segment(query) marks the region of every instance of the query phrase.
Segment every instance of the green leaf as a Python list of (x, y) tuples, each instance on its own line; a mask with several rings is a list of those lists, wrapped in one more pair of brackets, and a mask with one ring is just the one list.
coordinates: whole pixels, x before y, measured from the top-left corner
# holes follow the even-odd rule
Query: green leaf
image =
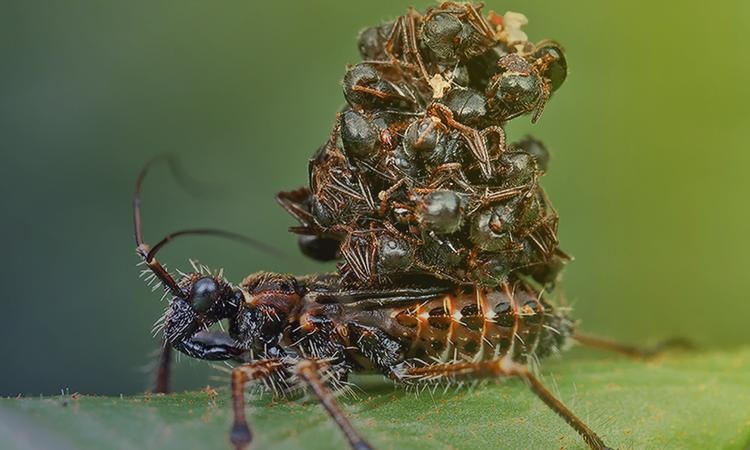
[[(647, 363), (576, 350), (561, 360), (547, 362), (541, 371), (548, 386), (612, 446), (621, 449), (745, 449), (750, 443), (750, 350), (669, 355)], [(363, 390), (359, 399), (340, 398), (353, 422), (377, 449), (471, 449), (494, 448), (529, 449), (585, 449), (579, 438), (518, 380), (442, 392), (407, 392), (375, 377), (355, 378)], [(79, 449), (219, 449), (228, 448), (227, 433), (231, 419), (227, 389), (207, 390), (169, 395), (140, 395), (131, 397), (69, 396), (41, 398), (3, 399), (0, 403), (0, 449), (74, 448)], [(256, 439), (254, 449), (346, 449), (345, 442), (321, 408), (312, 401), (280, 401), (255, 397), (248, 402), (248, 412)]]

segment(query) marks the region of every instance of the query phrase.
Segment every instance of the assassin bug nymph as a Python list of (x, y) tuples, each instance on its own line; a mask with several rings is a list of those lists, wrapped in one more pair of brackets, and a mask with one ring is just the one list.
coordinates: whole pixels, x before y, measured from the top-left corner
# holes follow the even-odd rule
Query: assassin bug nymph
[[(152, 247), (145, 243), (141, 227), (140, 200), (141, 185), (147, 170), (147, 165), (138, 178), (133, 201), (137, 251), (150, 272), (162, 283), (171, 299), (162, 320), (166, 348), (173, 348), (193, 358), (216, 361), (223, 360), (239, 363), (232, 371), (231, 388), (234, 417), (230, 439), (236, 449), (245, 449), (253, 439), (245, 417), (244, 388), (248, 382), (260, 382), (278, 395), (289, 395), (303, 387), (309, 388), (342, 432), (353, 449), (363, 450), (372, 448), (350, 423), (337, 404), (332, 391), (346, 389), (348, 375), (353, 372), (378, 372), (401, 384), (434, 384), (486, 378), (520, 378), (549, 407), (569, 424), (591, 449), (607, 449), (603, 440), (545, 387), (529, 366), (533, 361), (562, 349), (571, 339), (632, 354), (638, 351), (629, 347), (619, 348), (599, 340), (574, 334), (574, 324), (566, 311), (556, 308), (532, 282), (520, 278), (507, 281), (497, 288), (459, 287), (431, 279), (417, 280), (411, 285), (385, 289), (344, 288), (335, 274), (294, 277), (290, 275), (260, 272), (249, 276), (236, 287), (220, 275), (199, 270), (174, 278), (156, 258), (157, 253), (166, 243), (179, 236), (190, 234), (208, 234), (237, 238), (234, 234), (216, 230), (186, 230), (170, 234)], [(211, 332), (208, 327), (227, 319), (228, 332)], [(166, 352), (161, 361), (169, 361)]]
[[(317, 260), (340, 260), (338, 274), (299, 276), (258, 272), (234, 286), (220, 274), (198, 268), (175, 279), (155, 256), (171, 239), (190, 234), (213, 235), (248, 241), (258, 248), (261, 243), (213, 228), (174, 232), (150, 248), (143, 239), (140, 211), (140, 190), (148, 165), (138, 178), (134, 198), (134, 221), (137, 250), (151, 277), (162, 282), (171, 301), (158, 325), (164, 329), (164, 342), (156, 391), (166, 391), (171, 348), (197, 359), (237, 362), (232, 374), (233, 424), (230, 437), (236, 449), (246, 448), (252, 438), (244, 413), (244, 386), (256, 381), (280, 395), (289, 395), (303, 388), (312, 391), (355, 449), (371, 449), (338, 407), (333, 392), (346, 390), (350, 372), (378, 372), (400, 384), (426, 385), (490, 378), (519, 378), (594, 449), (607, 448), (601, 438), (548, 390), (533, 373), (538, 359), (563, 349), (571, 341), (637, 356), (648, 356), (650, 352), (579, 334), (567, 312), (550, 302), (543, 287), (552, 285), (568, 256), (557, 245), (557, 215), (540, 183), (549, 155), (537, 140), (506, 143), (505, 123), (528, 113), (537, 120), (549, 98), (567, 78), (567, 63), (562, 48), (552, 40), (531, 44), (517, 26), (525, 17), (510, 13), (482, 18), (479, 4), (444, 2), (422, 15), (413, 10), (393, 22), (365, 30), (360, 37), (361, 62), (349, 67), (342, 83), (347, 106), (340, 112), (329, 139), (310, 162), (309, 186), (279, 195), (282, 205), (298, 220), (301, 251)], [(226, 319), (229, 331), (211, 332), (208, 328)]]

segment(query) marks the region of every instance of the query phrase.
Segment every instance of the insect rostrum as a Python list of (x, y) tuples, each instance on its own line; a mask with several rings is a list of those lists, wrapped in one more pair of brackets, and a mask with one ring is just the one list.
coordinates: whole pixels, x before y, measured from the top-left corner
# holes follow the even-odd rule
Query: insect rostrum
[[(565, 310), (557, 308), (547, 296), (568, 256), (558, 248), (557, 215), (539, 182), (550, 157), (542, 144), (531, 137), (509, 144), (504, 127), (508, 121), (529, 114), (535, 122), (552, 95), (566, 79), (567, 65), (562, 48), (552, 41), (531, 44), (520, 29), (526, 18), (516, 13), (482, 15), (477, 5), (447, 2), (421, 13), (411, 10), (394, 21), (362, 31), (358, 44), (363, 61), (348, 68), (342, 82), (346, 106), (338, 115), (333, 130), (309, 163), (309, 186), (279, 194), (280, 204), (300, 222), (292, 231), (300, 235), (300, 250), (318, 261), (340, 260), (337, 273), (299, 277), (257, 272), (235, 286), (219, 275), (198, 267), (176, 279), (156, 259), (157, 252), (172, 239), (183, 234), (229, 234), (214, 230), (189, 230), (172, 234), (151, 248), (143, 240), (140, 212), (141, 173), (136, 188), (134, 207), (137, 249), (151, 272), (167, 287), (171, 299), (162, 323), (166, 345), (192, 357), (207, 360), (230, 360), (238, 363), (231, 375), (234, 418), (230, 439), (237, 449), (245, 448), (253, 439), (244, 414), (244, 386), (258, 381), (279, 395), (288, 395), (301, 388), (309, 389), (319, 400), (354, 449), (371, 449), (337, 406), (332, 391), (345, 390), (351, 372), (377, 372), (400, 384), (446, 383), (483, 378), (522, 378), (536, 395), (575, 429), (592, 449), (606, 448), (601, 438), (549, 392), (529, 368), (529, 364), (564, 348), (574, 336), (574, 323)], [(211, 326), (226, 319), (227, 332), (208, 331)]]

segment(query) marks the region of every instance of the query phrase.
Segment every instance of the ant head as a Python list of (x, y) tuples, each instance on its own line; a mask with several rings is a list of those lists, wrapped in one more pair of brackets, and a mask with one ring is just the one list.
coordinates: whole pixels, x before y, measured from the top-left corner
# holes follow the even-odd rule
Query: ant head
[(536, 48), (532, 55), (535, 59), (534, 63), (543, 77), (548, 80), (550, 92), (555, 92), (563, 83), (567, 76), (567, 63), (563, 49), (558, 43), (550, 40), (546, 40), (537, 44)]
[(461, 4), (446, 2), (428, 11), (419, 30), (421, 40), (436, 60), (447, 66), (456, 64), (486, 51), (494, 43), (494, 33), (478, 11), (482, 6), (477, 7), (469, 3)]
[(530, 112), (539, 106), (539, 102), (543, 95), (545, 87), (544, 82), (534, 67), (518, 54), (512, 53), (502, 56), (498, 63), (499, 73), (492, 77), (487, 88), (487, 94), (491, 107), (501, 116), (504, 121)]

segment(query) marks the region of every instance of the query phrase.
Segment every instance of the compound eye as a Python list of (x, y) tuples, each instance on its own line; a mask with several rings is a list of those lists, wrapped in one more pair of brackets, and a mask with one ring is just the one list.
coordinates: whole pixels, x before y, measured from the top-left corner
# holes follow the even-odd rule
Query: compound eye
[(219, 296), (219, 287), (216, 281), (212, 278), (208, 277), (204, 277), (196, 281), (193, 285), (188, 301), (192, 308), (195, 312), (202, 313), (206, 311), (215, 303)]

